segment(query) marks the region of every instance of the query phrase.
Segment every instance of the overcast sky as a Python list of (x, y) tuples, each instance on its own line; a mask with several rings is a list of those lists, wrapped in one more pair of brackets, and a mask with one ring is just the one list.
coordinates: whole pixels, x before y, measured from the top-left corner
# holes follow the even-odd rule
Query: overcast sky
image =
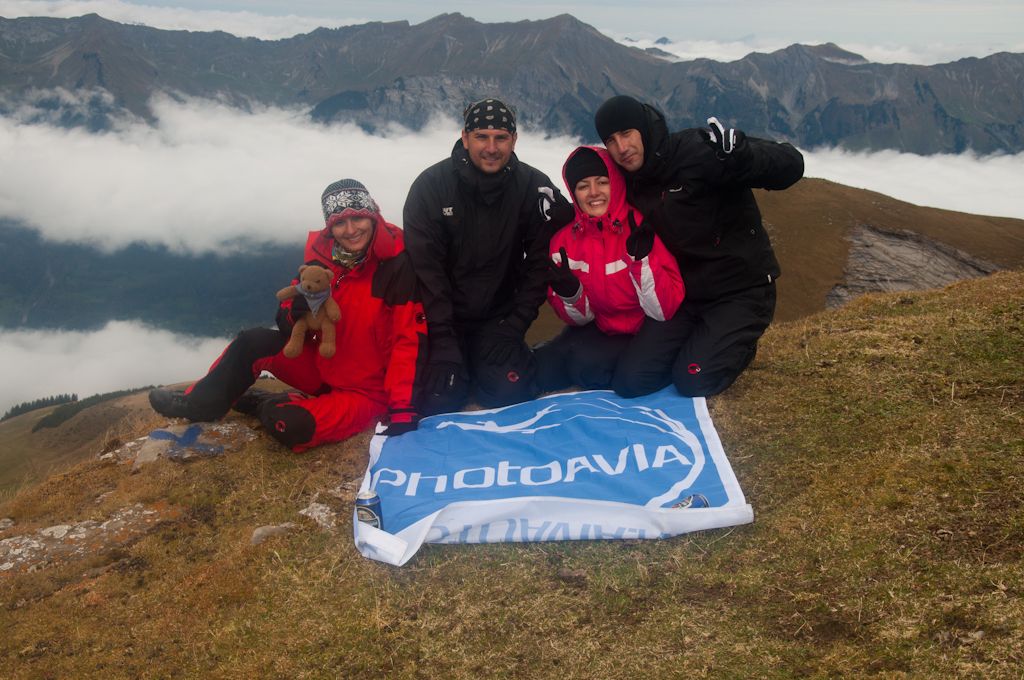
[[(87, 241), (112, 249), (137, 239), (200, 252), (234, 237), (245, 236), (292, 243), (321, 222), (317, 198), (325, 185), (346, 175), (363, 180), (381, 205), (386, 218), (399, 224), (407, 186), (424, 167), (446, 156), (460, 128), (454, 119), (439, 119), (418, 134), (397, 127), (373, 137), (352, 126), (324, 127), (310, 123), (304, 111), (271, 109), (242, 113), (211, 102), (156, 100), (157, 127), (127, 120), (111, 133), (96, 135), (44, 124), (23, 124), (16, 115), (0, 120), (0, 215), (38, 228), (50, 239)], [(931, 63), (1006, 49), (1023, 52), (1024, 2), (952, 3), (850, 3), (817, 3), (770, 3), (736, 2), (592, 2), (582, 5), (451, 3), (442, 6), (409, 2), (181, 2), (140, 4), (115, 1), (45, 2), (0, 0), (0, 16), (72, 16), (94, 11), (114, 20), (190, 30), (221, 30), (273, 39), (314, 29), (318, 24), (408, 18), (413, 24), (443, 11), (458, 11), (485, 21), (543, 18), (567, 11), (616, 37), (653, 38), (663, 34), (678, 42), (667, 47), (681, 55), (736, 59), (753, 49), (772, 49), (796, 42), (835, 42), (875, 60)], [(114, 324), (98, 334), (5, 331), (0, 337), (0, 413), (17, 403), (68, 391), (83, 396), (150, 383), (177, 382), (200, 376), (227, 339), (188, 339), (130, 324)], [(897, 153), (855, 154), (831, 150), (805, 150), (807, 174), (873, 190), (914, 203), (976, 213), (1024, 218), (1024, 154), (978, 158), (970, 155), (921, 157)], [(524, 129), (517, 148), (520, 157), (558, 181), (562, 161), (578, 140), (548, 138)]]

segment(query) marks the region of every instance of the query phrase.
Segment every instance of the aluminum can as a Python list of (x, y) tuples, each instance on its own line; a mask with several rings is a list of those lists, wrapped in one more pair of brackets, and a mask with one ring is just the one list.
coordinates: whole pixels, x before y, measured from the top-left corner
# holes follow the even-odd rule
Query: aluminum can
[(702, 508), (710, 507), (710, 504), (707, 498), (701, 494), (694, 494), (684, 498), (679, 502), (672, 506), (675, 509)]
[(383, 529), (383, 522), (381, 512), (381, 504), (379, 495), (375, 491), (370, 490), (358, 492), (355, 503), (356, 513), (358, 521), (362, 522), (379, 529)]

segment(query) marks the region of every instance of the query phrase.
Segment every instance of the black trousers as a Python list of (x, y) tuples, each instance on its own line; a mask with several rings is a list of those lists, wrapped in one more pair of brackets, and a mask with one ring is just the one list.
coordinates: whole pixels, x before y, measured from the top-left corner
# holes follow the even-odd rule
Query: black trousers
[(495, 344), (494, 336), (478, 330), (463, 330), (458, 339), (461, 351), (467, 365), (453, 389), (442, 395), (431, 395), (418, 388), (418, 409), (422, 416), (461, 410), (466, 406), (471, 397), (480, 405), (487, 408), (494, 408), (531, 400), (537, 395), (535, 376), (536, 366), (533, 354), (524, 341), (519, 341), (517, 349), (509, 360), (499, 364), (490, 363), (486, 358)]
[[(187, 391), (192, 420), (211, 421), (220, 419), (257, 379), (260, 364), (280, 353), (289, 337), (276, 329), (254, 328), (240, 332), (214, 363), (206, 375), (191, 386)], [(303, 407), (304, 402), (295, 400), (289, 393), (282, 393), (263, 400), (255, 414), (261, 421), (267, 433), (290, 448), (301, 450), (313, 439), (317, 424), (316, 419), (309, 409)], [(320, 394), (330, 390), (326, 386), (322, 386)]]
[(597, 328), (596, 324), (590, 323), (583, 326), (567, 326), (551, 341), (537, 345), (534, 350), (537, 367), (537, 386), (539, 391), (546, 392), (576, 386), (586, 389), (609, 389), (612, 385), (620, 358), (627, 350), (634, 336), (624, 335), (607, 335)]
[(683, 396), (711, 396), (728, 388), (756, 356), (757, 343), (773, 319), (776, 300), (775, 284), (748, 289), (713, 301), (685, 301), (673, 318), (660, 322), (648, 318), (635, 336), (611, 336), (601, 333), (593, 323), (582, 327), (568, 327), (552, 341), (535, 349), (537, 365), (537, 386), (542, 391), (556, 390), (575, 385), (588, 389), (612, 389), (621, 396), (629, 398), (651, 393), (673, 384)]

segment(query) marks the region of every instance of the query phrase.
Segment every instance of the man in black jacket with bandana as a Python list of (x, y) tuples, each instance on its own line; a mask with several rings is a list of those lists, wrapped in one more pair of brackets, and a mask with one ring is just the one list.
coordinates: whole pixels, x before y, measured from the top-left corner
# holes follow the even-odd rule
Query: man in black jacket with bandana
[[(775, 281), (781, 273), (751, 189), (784, 190), (803, 176), (803, 156), (791, 145), (745, 136), (741, 131), (724, 127), (716, 118), (708, 118), (709, 128), (691, 128), (669, 134), (663, 114), (629, 96), (615, 96), (604, 103), (595, 114), (595, 128), (626, 177), (628, 200), (646, 216), (641, 229), (653, 229), (677, 260), (686, 286), (686, 298), (676, 315), (648, 334), (649, 358), (672, 367), (671, 380), (684, 396), (709, 396), (728, 388), (755, 356), (758, 341), (773, 318), (776, 299)], [(668, 385), (668, 378), (633, 372), (637, 395)]]
[[(426, 169), (412, 184), (403, 212), (406, 247), (420, 282), (428, 326), (429, 353), (419, 392), (419, 410), (426, 415), (463, 408), (474, 386), (476, 399), (483, 406), (494, 407), (527, 400), (536, 396), (534, 359), (523, 337), (545, 299), (547, 282), (547, 248), (550, 234), (572, 216), (572, 209), (545, 174), (518, 160), (513, 150), (517, 139), (515, 113), (498, 99), (486, 99), (466, 107), (462, 135), (449, 157)], [(564, 218), (551, 219), (552, 210)]]

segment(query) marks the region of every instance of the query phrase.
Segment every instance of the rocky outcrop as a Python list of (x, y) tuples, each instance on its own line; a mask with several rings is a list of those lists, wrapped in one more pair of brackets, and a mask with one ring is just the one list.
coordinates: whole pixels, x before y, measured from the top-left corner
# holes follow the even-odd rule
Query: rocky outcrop
[(908, 230), (884, 230), (868, 225), (860, 225), (850, 233), (851, 246), (843, 283), (835, 286), (826, 297), (826, 306), (830, 308), (838, 307), (860, 294), (874, 292), (893, 292), (919, 290), (942, 287), (959, 280), (988, 275), (999, 269), (996, 265), (983, 261), (955, 248)]
[[(116, 510), (105, 519), (70, 520), (40, 529), (19, 530), (19, 521), (11, 517), (0, 518), (0, 578), (81, 561), (99, 555), (110, 554), (135, 542), (164, 523), (178, 521), (184, 514), (183, 510), (165, 501), (146, 505), (136, 503)], [(212, 423), (183, 423), (175, 421), (144, 436), (97, 455), (99, 460), (125, 467), (129, 474), (138, 473), (158, 460), (186, 463), (237, 452), (260, 435), (242, 422), (230, 420)], [(295, 512), (323, 531), (336, 531), (346, 516), (342, 511), (354, 494), (359, 482), (351, 482), (327, 491), (327, 498), (320, 499), (318, 492), (305, 507)], [(253, 530), (249, 543), (255, 547), (272, 538), (283, 536), (300, 527), (296, 522), (261, 525)], [(97, 496), (97, 503), (103, 502), (111, 492)]]
[(81, 559), (97, 554), (109, 552), (132, 543), (162, 522), (177, 519), (181, 514), (181, 510), (163, 502), (148, 506), (137, 503), (119, 510), (103, 521), (88, 520), (56, 525), (0, 540), (0, 575), (33, 571), (43, 568)]

